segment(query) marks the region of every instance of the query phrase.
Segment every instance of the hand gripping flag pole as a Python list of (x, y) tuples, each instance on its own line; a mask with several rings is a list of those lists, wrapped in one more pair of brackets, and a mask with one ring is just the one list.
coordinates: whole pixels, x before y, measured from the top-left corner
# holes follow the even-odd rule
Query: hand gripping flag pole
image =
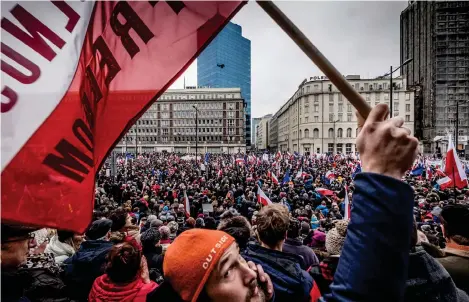
[(270, 0), (255, 0), (259, 5), (290, 37), (300, 48), (316, 65), (340, 91), (357, 110), (360, 115), (366, 120), (371, 108), (362, 97), (345, 79), (342, 75), (314, 45), (292, 21)]

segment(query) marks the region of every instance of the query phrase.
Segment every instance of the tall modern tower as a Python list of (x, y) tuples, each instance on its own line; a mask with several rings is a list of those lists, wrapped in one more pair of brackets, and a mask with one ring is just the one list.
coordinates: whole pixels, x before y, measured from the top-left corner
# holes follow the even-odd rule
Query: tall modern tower
[(246, 138), (246, 146), (251, 146), (251, 41), (242, 36), (242, 30), (241, 26), (229, 22), (225, 27), (215, 38), (211, 43), (199, 56), (197, 60), (198, 86), (209, 86), (213, 88), (241, 88), (242, 97), (246, 100), (245, 116), (246, 126), (245, 132)]
[(469, 1), (409, 1), (409, 5), (401, 14), (400, 18), (401, 40), (401, 63), (411, 58), (414, 60), (401, 69), (402, 74), (406, 79), (410, 88), (415, 88), (416, 92), (415, 107), (415, 134), (423, 144), (424, 153), (432, 153), (436, 151), (436, 140), (440, 137), (446, 136), (447, 131), (458, 136), (459, 150), (468, 144), (469, 126)]

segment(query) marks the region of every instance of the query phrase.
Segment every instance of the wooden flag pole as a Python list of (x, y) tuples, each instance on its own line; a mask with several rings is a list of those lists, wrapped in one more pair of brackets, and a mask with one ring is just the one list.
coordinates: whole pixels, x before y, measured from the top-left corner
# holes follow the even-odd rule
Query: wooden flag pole
[(358, 111), (360, 115), (366, 119), (371, 109), (371, 108), (362, 97), (339, 72), (329, 61), (312, 43), (294, 23), (270, 0), (256, 0), (260, 7), (280, 26), (301, 49), (329, 79)]

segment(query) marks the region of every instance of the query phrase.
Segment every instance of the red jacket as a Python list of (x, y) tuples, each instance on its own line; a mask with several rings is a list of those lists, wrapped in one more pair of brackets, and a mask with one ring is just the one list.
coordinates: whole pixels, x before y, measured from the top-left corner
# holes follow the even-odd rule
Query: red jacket
[(94, 282), (90, 293), (88, 299), (91, 302), (114, 301), (130, 302), (135, 301), (135, 302), (146, 301), (146, 297), (148, 293), (152, 291), (159, 285), (152, 281), (146, 285), (141, 278), (139, 278), (131, 283), (123, 284), (116, 284), (111, 281), (106, 274), (97, 278)]

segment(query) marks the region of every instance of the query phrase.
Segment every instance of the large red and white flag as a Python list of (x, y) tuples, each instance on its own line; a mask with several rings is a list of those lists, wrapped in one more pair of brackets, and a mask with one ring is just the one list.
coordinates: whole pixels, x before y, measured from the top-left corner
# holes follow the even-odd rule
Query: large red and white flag
[(261, 189), (262, 188), (258, 187), (257, 198), (258, 202), (265, 206), (272, 204), (271, 200), (269, 199)]
[(462, 166), (462, 164), (458, 157), (456, 150), (455, 150), (451, 136), (449, 136), (448, 148), (445, 163), (445, 172), (448, 177), (454, 182), (454, 186), (460, 189), (468, 186), (467, 176)]
[[(27, 1), (21, 2), (2, 2), (2, 65), (2, 98), (1, 109), (2, 131), (1, 161), (2, 177), (2, 221), (50, 227), (83, 232), (91, 219), (93, 206), (95, 175), (106, 157), (122, 135), (181, 74), (245, 2), (238, 1), (132, 1), (107, 1), (53, 2)], [(144, 97), (136, 97), (134, 91), (145, 92)]]
[(271, 180), (274, 184), (278, 185), (279, 183), (278, 179), (275, 174), (275, 173), (272, 172), (271, 175)]
[(184, 206), (186, 218), (189, 218), (190, 216), (190, 206), (189, 199), (187, 195), (186, 190), (184, 190)]

